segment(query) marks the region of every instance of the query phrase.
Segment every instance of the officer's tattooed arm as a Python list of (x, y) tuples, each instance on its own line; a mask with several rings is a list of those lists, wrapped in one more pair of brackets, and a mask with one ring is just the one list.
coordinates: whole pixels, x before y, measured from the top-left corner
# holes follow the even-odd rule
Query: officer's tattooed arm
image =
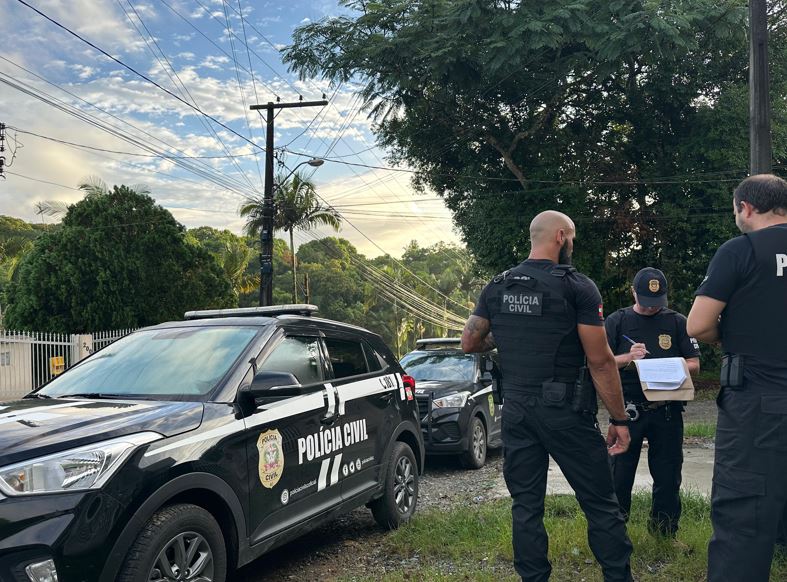
[(462, 348), (465, 353), (484, 352), (494, 349), (496, 347), (490, 330), (490, 322), (486, 319), (475, 315), (471, 315), (468, 320), (463, 331), (461, 342)]

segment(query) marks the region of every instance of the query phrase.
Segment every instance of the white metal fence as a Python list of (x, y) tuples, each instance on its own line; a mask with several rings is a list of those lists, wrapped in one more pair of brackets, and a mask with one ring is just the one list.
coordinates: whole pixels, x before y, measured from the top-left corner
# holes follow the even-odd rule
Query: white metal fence
[(61, 334), (37, 332), (0, 331), (0, 401), (18, 398), (30, 391), (39, 387), (95, 351), (100, 349), (133, 331), (132, 329), (99, 332), (92, 334)]

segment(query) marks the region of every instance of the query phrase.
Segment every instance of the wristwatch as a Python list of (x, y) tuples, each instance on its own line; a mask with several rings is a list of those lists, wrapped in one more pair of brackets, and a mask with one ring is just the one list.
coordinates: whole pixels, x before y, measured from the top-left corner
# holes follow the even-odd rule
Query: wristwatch
[(609, 424), (615, 426), (629, 426), (632, 420), (628, 417), (624, 419), (620, 420), (610, 417), (609, 420)]

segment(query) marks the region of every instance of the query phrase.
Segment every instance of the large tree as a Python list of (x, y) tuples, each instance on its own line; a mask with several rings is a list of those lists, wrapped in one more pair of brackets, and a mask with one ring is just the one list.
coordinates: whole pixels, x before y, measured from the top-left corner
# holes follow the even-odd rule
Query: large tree
[(4, 315), (6, 327), (12, 328), (71, 333), (144, 326), (182, 317), (186, 310), (231, 306), (233, 299), (230, 282), (214, 259), (200, 245), (187, 243), (184, 229), (167, 210), (157, 205), (149, 195), (124, 186), (115, 186), (110, 190), (101, 183), (82, 185), (87, 194), (83, 200), (69, 207), (59, 229), (42, 234), (20, 264), (17, 278), (9, 289), (9, 306)]
[[(574, 217), (578, 227), (577, 263), (598, 281), (608, 302), (615, 307), (629, 300), (627, 286), (635, 272), (647, 263), (664, 268), (675, 283), (677, 306), (685, 309), (714, 248), (735, 231), (729, 212), (732, 185), (747, 173), (747, 13), (745, 0), (608, 0), (545, 0), (537, 3), (508, 0), (398, 0), (390, 2), (342, 1), (350, 14), (300, 26), (283, 57), (302, 76), (323, 76), (335, 83), (361, 79), (363, 100), (375, 122), (375, 133), (394, 163), (405, 162), (416, 170), (415, 184), (443, 195), (468, 245), (488, 273), (507, 268), (527, 255), (527, 227), (534, 214), (546, 208), (560, 209)], [(778, 167), (787, 159), (787, 141), (784, 134), (787, 72), (786, 13), (782, 2), (772, 3), (771, 30), (775, 140), (774, 155)]]

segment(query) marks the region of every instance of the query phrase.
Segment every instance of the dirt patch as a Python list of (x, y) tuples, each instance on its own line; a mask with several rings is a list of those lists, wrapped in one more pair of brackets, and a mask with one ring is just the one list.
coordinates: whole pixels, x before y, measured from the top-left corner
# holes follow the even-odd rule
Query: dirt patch
[[(369, 510), (362, 507), (264, 556), (238, 571), (233, 578), (233, 582), (271, 582), (275, 580), (328, 581), (360, 575), (378, 578), (387, 573), (418, 570), (418, 556), (409, 557), (391, 556), (384, 550), (383, 541), (387, 533), (375, 523)], [(499, 450), (490, 450), (487, 464), (477, 471), (463, 470), (456, 460), (448, 458), (428, 459), (425, 473), (421, 478), (417, 511), (422, 512), (428, 509), (446, 509), (482, 503), (508, 494), (500, 485), (502, 472), (502, 455)]]

